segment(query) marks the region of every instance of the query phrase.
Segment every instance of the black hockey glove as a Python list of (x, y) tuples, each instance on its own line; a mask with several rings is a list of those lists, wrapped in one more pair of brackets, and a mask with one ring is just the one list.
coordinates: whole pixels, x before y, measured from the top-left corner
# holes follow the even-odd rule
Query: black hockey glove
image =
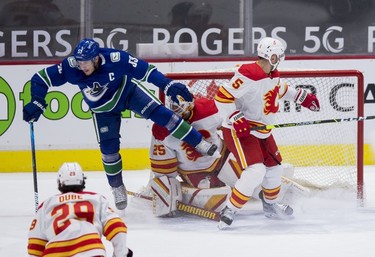
[(188, 89), (184, 84), (178, 82), (174, 82), (172, 81), (168, 83), (164, 90), (164, 94), (171, 97), (172, 101), (179, 104), (179, 100), (177, 96), (181, 96), (185, 101), (192, 102), (193, 100), (192, 96)]
[(29, 103), (24, 106), (23, 111), (23, 120), (27, 122), (33, 121), (36, 122), (44, 111), (46, 110), (47, 104), (46, 104), (44, 99), (38, 99), (40, 100), (32, 99)]

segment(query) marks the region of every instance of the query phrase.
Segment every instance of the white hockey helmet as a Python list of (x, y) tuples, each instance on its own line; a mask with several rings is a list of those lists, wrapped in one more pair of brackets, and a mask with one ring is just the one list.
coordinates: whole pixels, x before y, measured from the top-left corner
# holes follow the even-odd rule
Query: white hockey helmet
[(85, 177), (82, 171), (82, 169), (80, 165), (76, 162), (67, 162), (63, 163), (58, 172), (58, 184), (62, 186), (72, 186), (77, 185), (79, 186), (84, 185)]
[[(284, 60), (285, 58), (285, 48), (282, 43), (278, 40), (270, 37), (264, 37), (259, 43), (257, 49), (257, 55), (262, 58), (268, 60), (272, 68), (272, 71), (276, 69), (280, 62)], [(271, 57), (276, 54), (276, 62), (272, 63)]]
[(182, 117), (186, 119), (190, 114), (194, 107), (194, 99), (193, 97), (193, 101), (187, 101), (182, 97), (178, 95), (177, 97), (179, 101), (179, 103), (177, 103), (173, 101), (169, 97), (167, 107), (175, 113)]

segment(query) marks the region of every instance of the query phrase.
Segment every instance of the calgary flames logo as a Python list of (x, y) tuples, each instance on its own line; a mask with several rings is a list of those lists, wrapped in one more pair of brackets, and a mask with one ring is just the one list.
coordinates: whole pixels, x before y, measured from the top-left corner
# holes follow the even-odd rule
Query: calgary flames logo
[(276, 86), (275, 88), (267, 92), (264, 96), (264, 102), (265, 100), (264, 109), (264, 114), (267, 115), (271, 113), (277, 113), (279, 108), (279, 105), (277, 101), (278, 100), (279, 90), (279, 86)]
[[(197, 151), (196, 151), (194, 147), (185, 142), (184, 141), (181, 145), (181, 149), (185, 152), (188, 159), (188, 160), (192, 161), (196, 161), (198, 158), (203, 156), (202, 154)], [(199, 131), (205, 139), (209, 138), (210, 137), (210, 133), (206, 130), (199, 130)]]

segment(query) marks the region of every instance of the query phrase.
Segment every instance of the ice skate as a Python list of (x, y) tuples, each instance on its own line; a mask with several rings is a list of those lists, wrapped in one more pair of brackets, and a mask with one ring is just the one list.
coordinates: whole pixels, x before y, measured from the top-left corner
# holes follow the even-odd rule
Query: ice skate
[(195, 148), (198, 152), (204, 155), (214, 156), (214, 153), (216, 157), (216, 155), (219, 155), (218, 157), (220, 157), (220, 154), (217, 150), (218, 148), (216, 144), (212, 144), (208, 142), (203, 139), (202, 140)]
[(223, 210), (220, 211), (220, 221), (218, 225), (218, 228), (222, 230), (228, 227), (232, 224), (234, 218), (235, 212), (234, 210), (226, 206)]
[(267, 218), (274, 219), (286, 219), (291, 217), (293, 213), (293, 210), (289, 205), (275, 202), (276, 203), (269, 203), (265, 202), (263, 195), (263, 194), (262, 190), (259, 194), (259, 198), (262, 200), (263, 208), (264, 213)]
[(112, 192), (114, 196), (116, 208), (120, 210), (124, 210), (127, 206), (127, 193), (126, 189), (124, 185), (122, 185), (118, 187), (112, 187)]

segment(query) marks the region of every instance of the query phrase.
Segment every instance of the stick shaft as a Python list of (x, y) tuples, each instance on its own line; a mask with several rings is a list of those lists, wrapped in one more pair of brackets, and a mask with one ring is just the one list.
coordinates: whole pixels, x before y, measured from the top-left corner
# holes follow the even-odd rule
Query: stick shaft
[(34, 188), (34, 194), (35, 208), (35, 212), (37, 212), (39, 204), (38, 193), (37, 174), (36, 161), (35, 144), (34, 133), (34, 129), (33, 122), (30, 122), (30, 131), (31, 145), (32, 163), (33, 182)]
[(336, 119), (317, 120), (313, 121), (307, 121), (292, 123), (277, 124), (271, 125), (266, 125), (262, 126), (252, 127), (251, 130), (267, 130), (277, 128), (281, 128), (292, 127), (310, 125), (324, 124), (331, 123), (347, 122), (356, 121), (361, 121), (366, 120), (375, 119), (375, 116), (365, 116), (361, 117), (344, 118)]
[(149, 196), (143, 195), (142, 194), (130, 191), (127, 190), (127, 194), (135, 197), (144, 199), (146, 200), (153, 201), (153, 197)]
[(220, 221), (220, 214), (217, 212), (210, 210), (209, 210), (192, 205), (177, 201), (177, 209), (182, 212), (193, 215), (208, 219), (216, 221)]

